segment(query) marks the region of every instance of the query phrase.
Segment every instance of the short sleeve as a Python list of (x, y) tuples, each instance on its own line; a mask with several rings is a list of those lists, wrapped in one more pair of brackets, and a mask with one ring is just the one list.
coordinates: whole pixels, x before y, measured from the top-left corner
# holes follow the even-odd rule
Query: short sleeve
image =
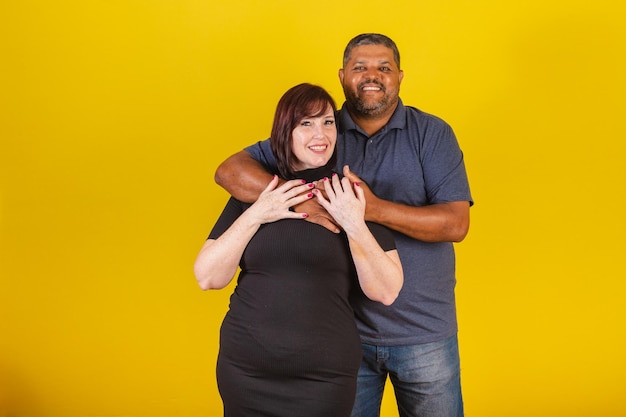
[(367, 221), (366, 223), (370, 231), (381, 247), (385, 252), (396, 249), (396, 245), (394, 236), (392, 231), (388, 228), (380, 224)]
[(216, 239), (220, 237), (235, 221), (245, 210), (245, 205), (240, 201), (232, 197), (231, 197), (227, 203), (220, 216), (209, 234), (208, 239)]
[(469, 201), (472, 206), (473, 202), (471, 195), (463, 155), (453, 131), (449, 125), (445, 124), (438, 132), (425, 141), (422, 161), (422, 165), (428, 198), (433, 203), (442, 203), (454, 201)]
[(262, 164), (269, 172), (273, 173), (277, 173), (277, 164), (276, 159), (271, 149), (269, 139), (266, 140), (257, 142), (257, 143), (247, 147), (245, 149), (250, 155), (253, 158)]

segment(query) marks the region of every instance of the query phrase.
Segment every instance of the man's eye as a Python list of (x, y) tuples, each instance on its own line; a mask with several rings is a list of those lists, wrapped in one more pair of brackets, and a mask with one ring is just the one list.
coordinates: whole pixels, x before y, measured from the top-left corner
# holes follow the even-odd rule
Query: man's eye
[(385, 72), (390, 71), (390, 68), (388, 67), (381, 67), (380, 70)]

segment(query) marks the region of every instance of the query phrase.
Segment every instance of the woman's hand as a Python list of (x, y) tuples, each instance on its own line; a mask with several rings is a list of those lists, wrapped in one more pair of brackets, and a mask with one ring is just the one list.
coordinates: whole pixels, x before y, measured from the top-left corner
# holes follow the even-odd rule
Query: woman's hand
[(353, 184), (345, 177), (340, 181), (337, 175), (333, 175), (330, 179), (324, 178), (324, 191), (327, 197), (324, 197), (323, 193), (317, 190), (314, 191), (320, 204), (327, 210), (342, 228), (348, 232), (357, 228), (362, 228), (365, 224), (364, 219), (366, 203), (363, 191), (360, 187), (358, 182)]
[(307, 200), (313, 197), (312, 189), (314, 184), (303, 183), (303, 180), (290, 180), (277, 187), (279, 180), (276, 175), (273, 178), (254, 204), (246, 211), (247, 215), (260, 224), (268, 223), (287, 218), (299, 219), (303, 219), (307, 217), (308, 213), (297, 213), (289, 210), (290, 208)]
[(351, 182), (347, 176), (340, 180), (336, 174), (330, 180), (325, 179), (324, 187), (325, 197), (321, 191), (314, 192), (321, 204), (345, 230), (361, 288), (368, 298), (389, 305), (393, 303), (397, 297), (403, 284), (403, 274), (397, 250), (383, 251), (364, 220), (366, 204), (365, 193), (359, 182)]

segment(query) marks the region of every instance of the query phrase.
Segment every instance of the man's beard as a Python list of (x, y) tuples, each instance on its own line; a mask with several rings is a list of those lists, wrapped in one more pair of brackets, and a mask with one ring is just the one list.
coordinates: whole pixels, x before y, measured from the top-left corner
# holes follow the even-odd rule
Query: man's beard
[(382, 99), (375, 101), (365, 101), (360, 98), (356, 92), (344, 86), (344, 93), (349, 110), (363, 117), (372, 118), (386, 113), (386, 112), (397, 100), (393, 100), (392, 96), (387, 94), (387, 90), (384, 86), (380, 85), (383, 95)]

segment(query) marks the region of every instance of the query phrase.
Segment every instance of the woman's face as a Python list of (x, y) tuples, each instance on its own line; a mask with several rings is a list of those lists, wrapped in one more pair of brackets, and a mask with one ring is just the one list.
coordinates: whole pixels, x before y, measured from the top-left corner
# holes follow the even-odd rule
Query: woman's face
[(301, 170), (320, 167), (326, 164), (332, 156), (335, 147), (337, 134), (334, 113), (331, 106), (328, 105), (325, 112), (320, 117), (308, 117), (301, 120), (298, 125), (292, 132), (292, 150), (298, 160), (295, 170)]

